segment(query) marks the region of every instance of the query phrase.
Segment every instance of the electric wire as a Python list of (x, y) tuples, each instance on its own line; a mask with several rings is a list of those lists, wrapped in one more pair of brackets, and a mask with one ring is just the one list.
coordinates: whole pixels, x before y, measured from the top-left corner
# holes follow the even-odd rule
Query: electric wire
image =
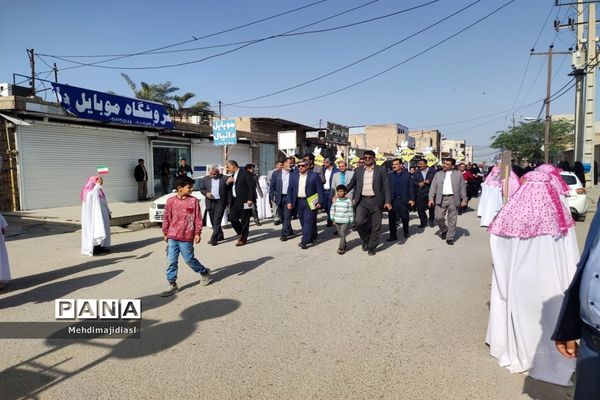
[(406, 59), (386, 69), (354, 83), (338, 89), (319, 95), (297, 101), (277, 105), (265, 106), (237, 106), (235, 107), (254, 108), (276, 108), (299, 104), (312, 101), (338, 93), (356, 86), (373, 79), (390, 71), (426, 53), (457, 36), (481, 22), (495, 14), (515, 1), (516, 0), (510, 0), (483, 17), (482, 17), (451, 35), (429, 47)]
[[(307, 31), (289, 33), (277, 35), (277, 37), (287, 37), (311, 34), (328, 32), (342, 29), (376, 21), (394, 16), (426, 6), (439, 1), (440, 0), (432, 0), (426, 3), (391, 13), (343, 25), (326, 28)], [(155, 51), (147, 52), (140, 55), (150, 55), (175, 53), (226, 47), (254, 42), (263, 39), (270, 38), (271, 36), (261, 38), (206, 46), (205, 46), (173, 50)], [(40, 55), (50, 57), (79, 58), (113, 57), (130, 55), (132, 53), (120, 54), (90, 55), (75, 55), (71, 56), (65, 55), (55, 55), (40, 53)]]
[(233, 106), (269, 97), (289, 91), (301, 87), (337, 73), (360, 63), (386, 51), (442, 23), (480, 2), (482, 0), (477, 0), (473, 2), (455, 12), (431, 24), (426, 27), (391, 44), (379, 50), (357, 60), (349, 64), (347, 64), (334, 70), (319, 76), (289, 87), (259, 96), (235, 102), (224, 104), (227, 106)]
[(327, 1), (329, 0), (319, 0), (300, 7), (280, 13), (244, 24), (202, 36), (196, 37), (192, 35), (193, 39), (183, 41), (140, 52), (119, 56), (108, 60), (104, 60), (101, 62), (108, 62), (126, 58), (144, 54), (154, 51), (164, 50), (165, 49), (178, 46), (200, 40), (230, 32), (250, 26), (273, 19), (278, 17), (296, 12), (316, 5)]
[[(53, 57), (64, 61), (77, 64), (77, 65), (60, 69), (63, 71), (86, 66), (92, 66), (97, 68), (127, 70), (149, 70), (178, 67), (198, 63), (238, 51), (249, 46), (279, 37), (320, 23), (325, 21), (356, 10), (372, 4), (380, 0), (372, 0), (368, 2), (314, 22), (286, 31), (282, 33), (262, 38), (242, 45), (235, 48), (198, 59), (179, 63), (150, 66), (127, 67), (125, 66), (112, 66), (98, 65), (112, 60), (99, 61), (94, 63), (82, 63), (59, 57)], [(440, 0), (431, 0), (427, 5)], [(414, 9), (419, 8), (419, 6), (411, 8)]]

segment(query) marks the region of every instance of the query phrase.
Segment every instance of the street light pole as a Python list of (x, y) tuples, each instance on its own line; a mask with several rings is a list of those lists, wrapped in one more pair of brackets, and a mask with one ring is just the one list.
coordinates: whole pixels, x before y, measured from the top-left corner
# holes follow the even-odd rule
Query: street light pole
[(549, 161), (549, 145), (550, 125), (551, 121), (550, 108), (551, 84), (552, 74), (552, 53), (553, 45), (550, 45), (548, 52), (548, 66), (547, 85), (546, 108), (545, 126), (544, 133), (544, 162), (547, 164)]

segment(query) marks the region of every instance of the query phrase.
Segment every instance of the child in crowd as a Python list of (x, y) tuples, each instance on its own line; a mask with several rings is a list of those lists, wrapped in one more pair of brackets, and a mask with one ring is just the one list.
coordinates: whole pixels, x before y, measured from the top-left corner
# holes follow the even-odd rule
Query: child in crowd
[(168, 243), (167, 248), (168, 265), (166, 275), (169, 285), (167, 290), (160, 294), (164, 297), (169, 296), (179, 291), (177, 284), (178, 260), (180, 252), (186, 263), (194, 270), (201, 275), (200, 284), (204, 286), (210, 284), (210, 270), (206, 268), (195, 258), (193, 244), (200, 243), (203, 224), (201, 215), (200, 204), (197, 198), (191, 195), (195, 181), (184, 175), (175, 178), (174, 184), (177, 194), (167, 200), (164, 212), (162, 229), (165, 241)]
[(347, 191), (345, 185), (338, 185), (336, 188), (337, 198), (333, 203), (330, 211), (331, 219), (336, 225), (337, 231), (340, 237), (339, 247), (337, 251), (338, 254), (344, 254), (347, 246), (346, 239), (354, 219), (352, 201), (346, 197)]
[(0, 290), (4, 289), (6, 282), (10, 281), (11, 277), (7, 250), (4, 239), (5, 230), (8, 225), (6, 221), (2, 215), (0, 215), (0, 228), (1, 232), (0, 237)]

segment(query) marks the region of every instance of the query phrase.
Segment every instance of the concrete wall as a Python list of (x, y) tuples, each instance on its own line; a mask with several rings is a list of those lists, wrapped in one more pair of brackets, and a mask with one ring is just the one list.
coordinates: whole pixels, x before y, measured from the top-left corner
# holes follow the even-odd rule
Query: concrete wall
[(386, 124), (384, 125), (370, 125), (365, 127), (366, 143), (368, 149), (370, 149), (378, 147), (380, 153), (390, 153), (394, 154), (397, 148), (405, 138), (405, 134), (400, 134), (398, 130), (405, 128), (397, 124)]
[(426, 147), (433, 147), (435, 153), (439, 154), (441, 147), (441, 134), (439, 130), (422, 130), (418, 131), (409, 131), (408, 136), (415, 138), (415, 151), (418, 153), (423, 153)]

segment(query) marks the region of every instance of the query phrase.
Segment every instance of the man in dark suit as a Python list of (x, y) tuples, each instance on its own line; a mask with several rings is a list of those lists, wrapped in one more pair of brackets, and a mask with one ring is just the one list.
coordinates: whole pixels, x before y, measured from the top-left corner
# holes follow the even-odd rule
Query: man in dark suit
[(356, 215), (355, 220), (358, 231), (363, 243), (362, 249), (370, 255), (376, 255), (375, 249), (379, 241), (382, 222), (383, 209), (392, 210), (391, 193), (386, 168), (375, 165), (375, 153), (368, 149), (364, 154), (364, 166), (357, 168), (351, 180), (346, 186), (348, 192), (354, 189), (353, 202), (356, 207)]
[(230, 221), (232, 226), (238, 235), (238, 240), (235, 246), (242, 246), (246, 244), (248, 239), (250, 220), (252, 213), (252, 209), (253, 205), (256, 200), (256, 190), (254, 180), (251, 174), (240, 168), (237, 162), (230, 159), (227, 163), (227, 170), (231, 175), (227, 180), (227, 184), (231, 190), (229, 191), (230, 197), (229, 201), (230, 207)]
[(410, 208), (415, 204), (415, 186), (411, 174), (405, 170), (400, 159), (394, 159), (392, 163), (392, 170), (388, 174), (390, 189), (392, 193), (392, 208), (389, 212), (388, 218), (390, 234), (388, 241), (396, 241), (398, 236), (396, 234), (398, 222), (400, 219), (402, 222), (404, 237), (406, 238), (410, 237), (409, 228), (409, 214)]
[[(597, 212), (592, 221), (577, 271), (565, 295), (555, 331), (552, 336), (558, 350), (561, 354), (570, 359), (577, 357), (576, 372), (576, 384), (574, 400), (595, 400), (600, 399), (600, 380), (598, 375), (600, 370), (600, 317), (598, 299), (600, 299), (600, 247), (599, 243), (600, 229), (600, 213)], [(579, 347), (575, 340), (580, 339)]]
[(147, 171), (144, 165), (144, 160), (139, 158), (137, 165), (134, 170), (134, 176), (138, 186), (137, 194), (138, 198), (138, 201), (147, 200), (147, 186), (148, 176)]
[(208, 171), (208, 175), (200, 180), (199, 190), (205, 197), (205, 211), (208, 215), (212, 224), (213, 233), (208, 243), (216, 247), (219, 240), (223, 240), (224, 236), (221, 224), (227, 205), (227, 177), (221, 175), (217, 166), (213, 164)]
[(269, 190), (269, 197), (275, 204), (282, 222), (282, 230), (280, 240), (283, 241), (287, 241), (289, 236), (293, 235), (293, 231), (291, 225), (292, 210), (289, 210), (287, 206), (290, 192), (290, 178), (293, 173), (290, 169), (291, 163), (290, 159), (286, 158), (283, 163), (283, 167), (274, 171), (271, 178)]
[[(418, 169), (413, 175), (413, 179), (416, 190), (416, 206), (420, 221), (419, 228), (426, 228), (428, 221), (430, 227), (434, 227), (434, 214), (435, 206), (429, 207), (428, 203), (430, 186), (437, 171), (433, 168), (429, 168), (425, 159), (420, 159), (417, 164)], [(427, 217), (426, 210), (429, 209), (429, 219)]]
[[(299, 245), (302, 249), (306, 249), (310, 243), (312, 243), (315, 237), (314, 227), (317, 211), (323, 203), (324, 195), (322, 182), (318, 174), (314, 172), (308, 171), (308, 163), (302, 161), (298, 163), (298, 172), (293, 173), (290, 177), (289, 182), (287, 208), (290, 212), (296, 207), (302, 228), (302, 239)], [(313, 210), (309, 206), (308, 199), (316, 193), (318, 197), (318, 201)]]

